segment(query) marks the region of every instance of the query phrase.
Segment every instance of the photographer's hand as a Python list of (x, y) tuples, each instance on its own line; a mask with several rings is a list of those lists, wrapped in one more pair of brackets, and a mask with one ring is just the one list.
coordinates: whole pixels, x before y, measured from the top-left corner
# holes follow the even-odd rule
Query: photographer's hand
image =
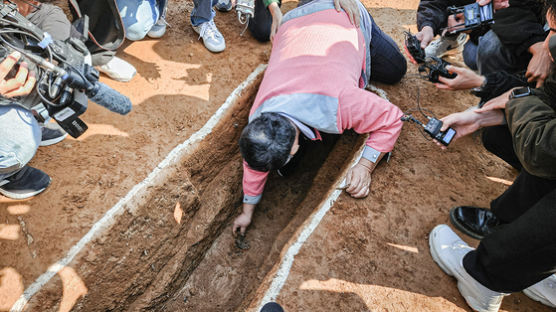
[(494, 10), (498, 10), (506, 8), (510, 6), (509, 1), (510, 0), (492, 0), (494, 1), (488, 0), (478, 0), (475, 2), (478, 2), (480, 6), (483, 6), (488, 4), (491, 2), (493, 2), (493, 8)]
[(424, 26), (415, 36), (421, 43), (421, 48), (425, 49), (427, 47), (434, 37), (434, 32), (431, 26)]
[[(440, 131), (446, 131), (449, 127), (453, 128), (457, 132), (452, 141), (452, 142), (460, 138), (468, 135), (484, 127), (499, 125), (504, 124), (504, 116), (502, 110), (493, 110), (480, 113), (476, 112), (476, 109), (471, 108), (465, 111), (451, 114), (441, 119), (443, 125)], [(446, 149), (446, 146), (442, 145), (438, 142), (436, 142), (442, 149)]]
[(352, 24), (357, 27), (360, 27), (360, 13), (358, 3), (358, 1), (352, 0), (334, 0), (334, 5), (336, 10), (339, 12), (341, 11), (341, 7), (346, 12)]
[(479, 87), (484, 83), (485, 77), (477, 74), (470, 69), (448, 65), (446, 68), (449, 72), (458, 74), (455, 78), (451, 79), (441, 76), (437, 79), (441, 82), (439, 83), (434, 83), (438, 89), (451, 90), (465, 90), (477, 87)]
[(538, 88), (542, 85), (549, 74), (552, 62), (551, 57), (547, 50), (543, 45), (543, 42), (538, 42), (529, 47), (528, 51), (533, 55), (528, 65), (526, 75), (529, 82), (537, 81), (536, 87)]
[(14, 78), (6, 80), (6, 77), (15, 65), (22, 55), (18, 52), (12, 52), (0, 65), (0, 95), (8, 98), (27, 95), (33, 90), (36, 80), (34, 72), (29, 72), (27, 63), (24, 62), (20, 64), (19, 69)]

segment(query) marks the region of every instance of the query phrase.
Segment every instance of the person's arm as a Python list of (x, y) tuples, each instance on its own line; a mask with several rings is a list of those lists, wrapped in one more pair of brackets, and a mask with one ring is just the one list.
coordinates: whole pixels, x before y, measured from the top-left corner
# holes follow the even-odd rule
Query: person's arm
[(531, 174), (543, 178), (552, 179), (556, 179), (556, 112), (554, 108), (544, 102), (539, 98), (535, 96), (530, 96), (512, 100), (506, 104), (506, 117), (508, 122), (508, 126), (512, 135), (514, 148), (516, 154), (526, 171)]
[(354, 88), (345, 91), (340, 95), (339, 126), (343, 130), (352, 129), (356, 132), (362, 134), (369, 134), (363, 153), (362, 157), (358, 164), (350, 169), (346, 178), (346, 191), (356, 198), (368, 196), (371, 179), (371, 175), (376, 165), (384, 155), (392, 150), (401, 131), (402, 123), (400, 119), (402, 115), (401, 110), (395, 105), (373, 93), (362, 89)]
[(250, 168), (244, 160), (243, 163), (243, 190), (244, 194), (243, 199), (243, 209), (241, 214), (234, 221), (232, 229), (234, 236), (237, 230), (240, 230), (241, 234), (244, 235), (247, 227), (251, 223), (252, 215), (257, 204), (260, 202), (264, 188), (269, 172), (263, 172), (254, 170)]
[(275, 2), (271, 2), (267, 7), (270, 12), (272, 16), (272, 20), (270, 36), (270, 40), (273, 41), (274, 37), (276, 34), (281, 24), (283, 15), (277, 1)]

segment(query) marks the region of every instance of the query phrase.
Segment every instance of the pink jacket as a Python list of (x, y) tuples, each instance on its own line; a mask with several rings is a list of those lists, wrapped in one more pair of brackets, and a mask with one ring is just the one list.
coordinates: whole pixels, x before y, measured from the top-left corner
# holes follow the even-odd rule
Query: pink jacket
[[(398, 107), (374, 94), (361, 88), (367, 83), (364, 79), (366, 48), (365, 39), (360, 29), (353, 26), (344, 12), (339, 13), (332, 8), (288, 20), (282, 24), (275, 38), (268, 66), (250, 113), (250, 122), (264, 112), (285, 113), (312, 128), (327, 133), (342, 133), (347, 129), (352, 129), (358, 133), (369, 133), (363, 156), (374, 163), (381, 152), (388, 152), (392, 150), (402, 128), (400, 118), (403, 114)], [(257, 204), (261, 198), (268, 173), (250, 169), (244, 160), (243, 190), (244, 194), (244, 203)]]

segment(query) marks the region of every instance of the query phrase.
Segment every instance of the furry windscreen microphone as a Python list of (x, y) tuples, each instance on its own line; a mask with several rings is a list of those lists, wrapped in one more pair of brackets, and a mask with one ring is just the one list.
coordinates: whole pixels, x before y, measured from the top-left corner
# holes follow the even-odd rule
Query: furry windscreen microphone
[(128, 97), (125, 96), (113, 89), (109, 87), (103, 83), (97, 82), (94, 89), (86, 94), (90, 100), (114, 112), (124, 115), (128, 113), (132, 108), (131, 102)]

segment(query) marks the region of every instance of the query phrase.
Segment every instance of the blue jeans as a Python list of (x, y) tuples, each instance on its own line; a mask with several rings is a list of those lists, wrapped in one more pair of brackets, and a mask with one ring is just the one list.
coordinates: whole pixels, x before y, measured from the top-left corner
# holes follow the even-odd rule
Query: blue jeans
[(531, 55), (527, 53), (520, 56), (515, 55), (511, 50), (505, 47), (494, 32), (491, 30), (479, 38), (478, 45), (469, 40), (465, 45), (463, 53), (463, 56), (465, 64), (472, 69), (477, 70), (482, 75), (500, 71), (505, 71), (511, 73), (517, 73), (523, 71), (527, 68)]
[(213, 20), (215, 13), (213, 7), (219, 0), (194, 0), (194, 7), (191, 13), (191, 22), (193, 26), (198, 26), (203, 23)]
[(33, 116), (31, 112), (19, 106), (14, 105), (0, 106), (0, 180), (8, 177), (16, 173), (28, 163), (33, 158), (41, 140), (41, 130), (36, 120)]
[(166, 0), (162, 6), (159, 1), (153, 0), (143, 0), (139, 1), (135, 0), (115, 0), (124, 25), (127, 39), (134, 41), (143, 39), (158, 20), (163, 11)]

